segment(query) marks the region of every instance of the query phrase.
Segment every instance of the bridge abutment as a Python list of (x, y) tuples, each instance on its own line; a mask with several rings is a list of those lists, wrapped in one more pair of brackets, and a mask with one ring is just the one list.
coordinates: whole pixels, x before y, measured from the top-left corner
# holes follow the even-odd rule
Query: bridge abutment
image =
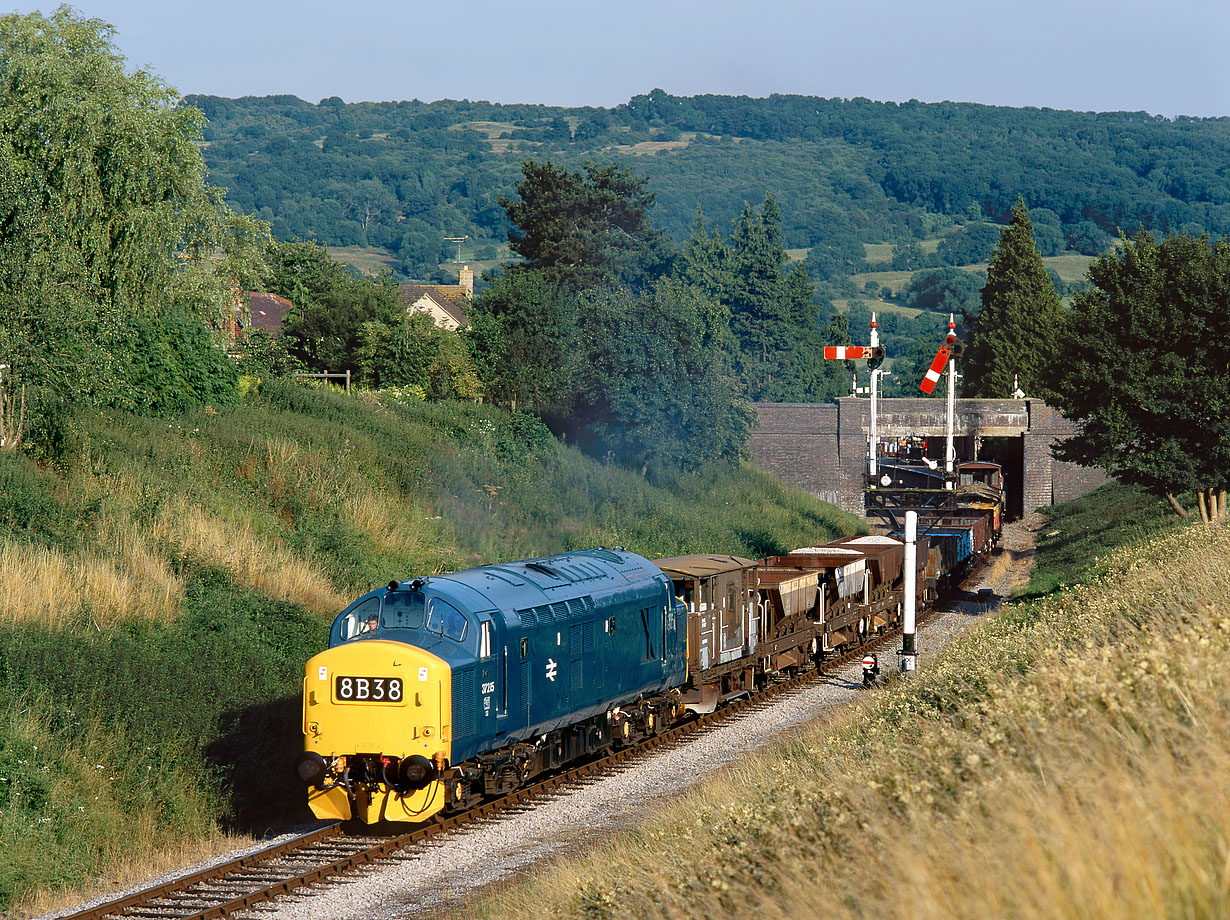
[[(750, 444), (754, 463), (783, 481), (852, 513), (863, 513), (870, 403), (866, 398), (846, 397), (822, 404), (756, 403), (759, 425), (752, 433)], [(1057, 411), (1038, 400), (999, 400), (963, 399), (955, 403), (954, 436), (959, 439), (958, 460), (975, 459), (971, 446), (993, 439), (1014, 439), (1020, 446), (1003, 452), (1014, 460), (1004, 466), (1010, 489), (1021, 496), (1017, 513), (1075, 498), (1108, 481), (1103, 471), (1054, 460), (1049, 452), (1052, 444), (1076, 432), (1075, 426)], [(945, 437), (945, 402), (933, 398), (880, 399), (877, 430), (883, 438), (914, 436)], [(1013, 469), (1016, 455), (1021, 457), (1020, 469)]]

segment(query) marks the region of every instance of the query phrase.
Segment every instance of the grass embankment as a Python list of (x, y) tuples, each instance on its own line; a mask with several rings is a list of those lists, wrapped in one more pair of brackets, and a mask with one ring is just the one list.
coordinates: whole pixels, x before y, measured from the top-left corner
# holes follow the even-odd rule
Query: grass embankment
[[(758, 755), (673, 802), (645, 826), (480, 907), (478, 915), (493, 917), (858, 917), (960, 918), (1219, 917), (1230, 914), (1230, 718), (1230, 583), (1230, 527), (1159, 527), (1148, 543), (1133, 543), (1101, 557), (1076, 585), (1006, 607), (933, 659), (911, 680), (894, 682), (773, 750)], [(1095, 506), (1055, 509), (1053, 529), (1090, 531), (1084, 547), (1096, 551)], [(1039, 565), (1045, 570), (1062, 554), (1042, 546)], [(1106, 508), (1136, 502), (1112, 488)]]
[(387, 580), (593, 545), (622, 545), (651, 556), (711, 549), (756, 556), (854, 531), (856, 521), (748, 469), (724, 469), (654, 484), (561, 446), (534, 420), (475, 405), (401, 404), (391, 399), (274, 382), (258, 400), (168, 421), (115, 416), (86, 419), (58, 469), (39, 468), (22, 456), (0, 456), (0, 914), (43, 910), (71, 899), (62, 889), (88, 895), (225, 846), (235, 838), (308, 816), (288, 765), (301, 744), (299, 696), (304, 661), (323, 646), (331, 618), (349, 599)]

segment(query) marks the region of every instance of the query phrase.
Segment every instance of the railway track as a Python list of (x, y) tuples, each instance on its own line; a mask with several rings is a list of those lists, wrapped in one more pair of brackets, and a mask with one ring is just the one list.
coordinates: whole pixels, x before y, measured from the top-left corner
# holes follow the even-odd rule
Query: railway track
[[(430, 822), (407, 833), (388, 836), (350, 836), (339, 822), (244, 856), (59, 918), (63, 920), (97, 920), (107, 917), (129, 917), (144, 920), (209, 920), (233, 916), (302, 888), (335, 878), (392, 857), (411, 855), (434, 839), (479, 821), (527, 807), (577, 783), (636, 761), (655, 751), (731, 721), (746, 712), (771, 705), (776, 697), (816, 680), (900, 635), (899, 629), (879, 633), (873, 640), (839, 657), (824, 661), (823, 670), (809, 669), (792, 678), (780, 680), (754, 694), (628, 747), (562, 772), (507, 795), (489, 800), (464, 812)], [(932, 611), (921, 613), (919, 623), (925, 622)]]

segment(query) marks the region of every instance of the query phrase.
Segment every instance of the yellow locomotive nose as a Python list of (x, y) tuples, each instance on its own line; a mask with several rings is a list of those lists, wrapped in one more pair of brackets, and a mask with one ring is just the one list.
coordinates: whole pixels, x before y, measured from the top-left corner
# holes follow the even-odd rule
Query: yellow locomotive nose
[(309, 787), (309, 804), (316, 817), (333, 819), (424, 821), (446, 804), (441, 774), (451, 759), (451, 670), (445, 661), (419, 648), (391, 641), (363, 639), (329, 649), (308, 660), (304, 681), (303, 726), (306, 750), (298, 771)]

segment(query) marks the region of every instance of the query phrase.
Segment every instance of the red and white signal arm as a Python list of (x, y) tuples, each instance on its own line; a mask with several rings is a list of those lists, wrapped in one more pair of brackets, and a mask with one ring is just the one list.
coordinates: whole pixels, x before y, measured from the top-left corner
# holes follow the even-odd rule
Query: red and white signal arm
[(932, 393), (941, 376), (952, 353), (952, 348), (947, 344), (943, 344), (940, 348), (925, 375), (924, 379), (920, 384), (920, 390), (929, 395)]
[(831, 360), (851, 360), (868, 359), (873, 356), (873, 349), (869, 346), (824, 346), (824, 358)]

